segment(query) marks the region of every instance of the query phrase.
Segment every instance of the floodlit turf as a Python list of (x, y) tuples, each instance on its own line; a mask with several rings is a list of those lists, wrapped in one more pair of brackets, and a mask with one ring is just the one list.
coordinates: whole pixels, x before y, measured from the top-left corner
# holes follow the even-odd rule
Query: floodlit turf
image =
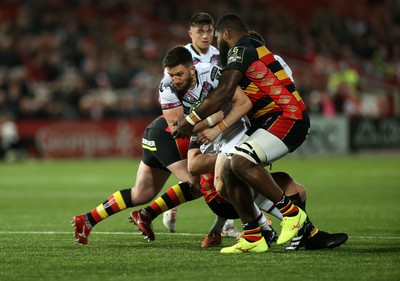
[[(133, 185), (138, 162), (131, 160), (110, 160), (30, 161), (0, 164), (0, 280), (204, 280), (400, 280), (400, 204), (400, 154), (389, 156), (366, 156), (305, 158), (288, 157), (273, 164), (273, 171), (284, 170), (290, 172), (294, 178), (306, 186), (308, 193), (307, 210), (312, 221), (321, 229), (333, 232), (347, 232), (350, 237), (346, 244), (334, 250), (285, 252), (283, 246), (274, 245), (266, 254), (221, 255), (218, 248), (204, 250), (199, 246), (215, 217), (201, 199), (181, 206), (178, 212), (177, 234), (167, 234), (163, 228), (161, 217), (155, 220), (156, 241), (147, 243), (127, 219), (129, 211), (124, 211), (109, 218), (98, 225), (91, 234), (89, 246), (82, 246), (74, 242), (70, 220), (75, 215), (89, 211), (101, 203), (114, 192)], [(222, 241), (225, 246), (231, 245), (235, 240), (227, 238)], [(273, 226), (280, 231), (279, 221), (273, 220)], [(169, 184), (175, 183), (175, 178), (170, 178)]]

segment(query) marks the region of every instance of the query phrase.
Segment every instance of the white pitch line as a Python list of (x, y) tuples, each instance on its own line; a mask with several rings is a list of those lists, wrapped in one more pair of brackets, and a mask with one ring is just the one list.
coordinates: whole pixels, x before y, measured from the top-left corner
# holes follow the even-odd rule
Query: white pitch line
[[(0, 235), (18, 234), (25, 235), (64, 235), (69, 234), (67, 235), (73, 234), (73, 231), (68, 232), (66, 231), (0, 231)], [(349, 236), (349, 238), (354, 239), (389, 239), (400, 240), (400, 236), (389, 237), (379, 236)], [(139, 235), (139, 233), (137, 232), (92, 232), (92, 234), (99, 235)], [(160, 232), (162, 233), (157, 233), (157, 235), (168, 235), (189, 236), (203, 236), (206, 234), (194, 233), (176, 233)]]
[[(14, 234), (31, 235), (58, 235), (73, 234), (73, 231), (68, 232), (64, 231), (0, 231), (0, 235)], [(134, 232), (91, 232), (91, 234), (102, 235), (140, 235), (140, 233), (136, 232), (132, 231)], [(165, 232), (167, 233), (157, 233), (157, 235), (170, 235), (189, 236), (203, 236), (207, 234), (191, 233), (171, 233)]]

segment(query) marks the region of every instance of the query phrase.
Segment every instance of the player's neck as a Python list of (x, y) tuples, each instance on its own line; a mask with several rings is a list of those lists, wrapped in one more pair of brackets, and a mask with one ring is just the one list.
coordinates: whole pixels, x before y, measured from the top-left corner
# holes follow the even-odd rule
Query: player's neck
[(209, 48), (204, 49), (204, 48), (202, 49), (197, 46), (196, 45), (192, 43), (192, 45), (196, 52), (202, 55), (204, 55), (208, 54), (209, 50)]
[(197, 69), (194, 73), (193, 77), (192, 81), (193, 80), (189, 89), (189, 90), (193, 90), (196, 86), (197, 82)]

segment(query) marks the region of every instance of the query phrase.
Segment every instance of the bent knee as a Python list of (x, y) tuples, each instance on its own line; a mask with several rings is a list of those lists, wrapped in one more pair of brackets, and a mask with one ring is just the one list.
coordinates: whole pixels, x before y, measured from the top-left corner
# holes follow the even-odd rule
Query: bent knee
[(283, 189), (285, 189), (293, 180), (291, 176), (287, 173), (285, 172), (272, 172), (271, 175), (276, 183)]

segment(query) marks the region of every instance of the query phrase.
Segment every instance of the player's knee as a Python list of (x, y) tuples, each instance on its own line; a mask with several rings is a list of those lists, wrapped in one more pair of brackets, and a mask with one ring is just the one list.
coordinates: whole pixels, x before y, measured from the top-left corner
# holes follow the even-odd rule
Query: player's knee
[(296, 184), (297, 190), (299, 194), (302, 201), (305, 202), (306, 200), (306, 191), (305, 187), (301, 184), (294, 181)]
[(233, 172), (237, 175), (241, 175), (256, 164), (246, 158), (243, 157), (239, 155), (236, 155), (234, 154), (231, 159), (230, 167)]
[(287, 173), (285, 172), (272, 172), (271, 175), (276, 183), (278, 184), (280, 188), (284, 191), (288, 188), (293, 181), (292, 177)]
[[(236, 158), (235, 161), (241, 161), (241, 163), (246, 163), (244, 164), (250, 165), (250, 163), (257, 164), (266, 163), (267, 159), (267, 158), (263, 149), (257, 142), (256, 140), (249, 140), (235, 147), (232, 152), (233, 152), (233, 156)], [(241, 160), (237, 160), (237, 156), (240, 156)]]

